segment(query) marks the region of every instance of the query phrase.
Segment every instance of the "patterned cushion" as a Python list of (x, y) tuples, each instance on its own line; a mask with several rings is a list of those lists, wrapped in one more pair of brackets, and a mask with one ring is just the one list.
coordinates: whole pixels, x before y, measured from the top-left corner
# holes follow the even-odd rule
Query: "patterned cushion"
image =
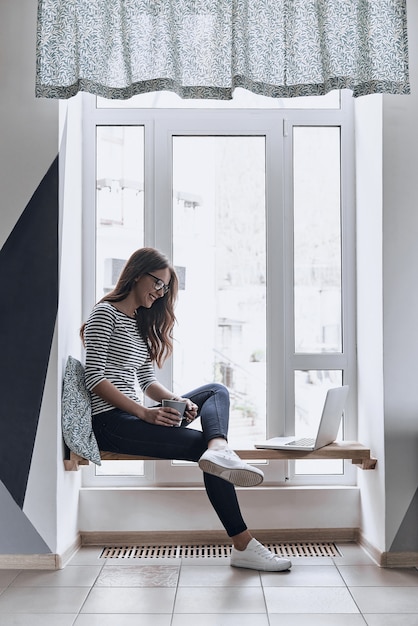
[(62, 395), (62, 431), (64, 440), (67, 446), (75, 453), (93, 462), (98, 465), (101, 465), (100, 453), (92, 427), (90, 395), (85, 385), (84, 376), (84, 368), (81, 362), (69, 355), (64, 373)]

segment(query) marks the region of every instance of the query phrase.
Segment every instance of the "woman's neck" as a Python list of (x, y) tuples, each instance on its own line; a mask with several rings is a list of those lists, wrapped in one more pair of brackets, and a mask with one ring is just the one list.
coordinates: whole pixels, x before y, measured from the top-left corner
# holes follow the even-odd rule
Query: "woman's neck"
[(136, 317), (137, 306), (133, 299), (128, 296), (126, 298), (120, 301), (116, 302), (110, 302), (114, 307), (129, 317), (134, 318)]

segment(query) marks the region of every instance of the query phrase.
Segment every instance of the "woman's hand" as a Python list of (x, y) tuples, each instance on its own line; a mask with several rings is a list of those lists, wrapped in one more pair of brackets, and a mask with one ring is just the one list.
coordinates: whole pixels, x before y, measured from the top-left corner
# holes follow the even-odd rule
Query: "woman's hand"
[(181, 421), (180, 413), (175, 409), (171, 407), (164, 407), (160, 406), (156, 407), (147, 408), (143, 407), (143, 411), (140, 418), (149, 423), (161, 426), (171, 427), (180, 425)]
[(192, 402), (189, 398), (178, 398), (182, 401), (186, 401), (186, 407), (184, 415), (185, 420), (189, 423), (191, 423), (197, 416), (198, 406)]
[(170, 399), (177, 401), (186, 402), (186, 406), (184, 414), (184, 419), (188, 422), (186, 423), (191, 423), (197, 417), (198, 407), (195, 403), (192, 402), (189, 398), (185, 397), (174, 396)]
[[(159, 406), (149, 408), (141, 407), (142, 409), (141, 419), (153, 424), (171, 427), (180, 425), (181, 421), (180, 413), (175, 408)], [(186, 408), (183, 416), (187, 423), (191, 423), (197, 416), (198, 406), (192, 402), (189, 398), (184, 398), (176, 397), (175, 400), (186, 402)]]

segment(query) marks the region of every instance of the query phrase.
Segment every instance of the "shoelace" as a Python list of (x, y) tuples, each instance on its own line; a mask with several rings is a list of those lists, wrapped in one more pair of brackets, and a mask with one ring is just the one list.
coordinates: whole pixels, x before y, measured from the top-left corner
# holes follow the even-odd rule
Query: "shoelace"
[(224, 448), (217, 450), (214, 451), (217, 452), (226, 457), (228, 457), (235, 460), (239, 459), (238, 455), (230, 448), (228, 447)]
[(269, 550), (263, 545), (261, 544), (257, 544), (255, 548), (255, 550), (259, 556), (266, 560), (273, 560), (277, 558), (277, 555), (276, 555)]
[(231, 458), (233, 458), (237, 457), (236, 453), (231, 449), (230, 448), (226, 448), (222, 451), (224, 451), (225, 455)]

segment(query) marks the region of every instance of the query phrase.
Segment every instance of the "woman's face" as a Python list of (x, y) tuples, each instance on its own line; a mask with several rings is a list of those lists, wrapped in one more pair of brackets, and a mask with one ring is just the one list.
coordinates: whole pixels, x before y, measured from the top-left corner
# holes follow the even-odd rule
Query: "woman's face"
[(168, 286), (171, 278), (171, 274), (169, 268), (157, 270), (145, 274), (136, 279), (133, 289), (137, 305), (137, 307), (141, 307), (150, 308), (154, 303), (157, 300), (165, 295)]

